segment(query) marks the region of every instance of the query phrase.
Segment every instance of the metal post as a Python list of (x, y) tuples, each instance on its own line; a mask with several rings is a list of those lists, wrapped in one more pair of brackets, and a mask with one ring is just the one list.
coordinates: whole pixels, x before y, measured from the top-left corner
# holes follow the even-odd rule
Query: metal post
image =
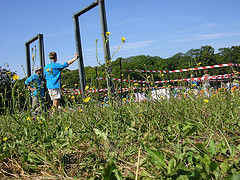
[[(104, 0), (98, 0), (99, 9), (100, 17), (101, 27), (102, 31), (103, 43), (103, 47), (104, 51), (105, 63), (107, 63), (106, 61), (111, 60), (109, 44), (109, 39), (107, 39), (106, 34), (107, 31), (108, 33), (107, 27), (106, 14), (105, 9)], [(113, 93), (114, 91), (114, 85), (111, 80), (110, 75), (111, 77), (111, 67), (110, 67), (106, 69), (106, 76), (108, 89)]]
[(30, 55), (29, 44), (27, 43), (25, 43), (26, 57), (26, 64), (27, 78), (30, 77), (31, 73), (31, 68), (30, 59)]
[(76, 46), (76, 50), (79, 56), (78, 61), (79, 76), (80, 82), (80, 86), (81, 90), (82, 98), (85, 98), (84, 92), (85, 90), (85, 76), (83, 60), (82, 48), (81, 44), (80, 33), (79, 23), (78, 16), (73, 15), (75, 16), (73, 16), (74, 22), (74, 26), (75, 38)]
[(122, 58), (119, 58), (120, 62), (120, 77), (121, 81), (120, 85), (121, 91), (121, 107), (122, 105), (122, 98), (123, 100), (122, 95), (123, 97), (122, 92)]

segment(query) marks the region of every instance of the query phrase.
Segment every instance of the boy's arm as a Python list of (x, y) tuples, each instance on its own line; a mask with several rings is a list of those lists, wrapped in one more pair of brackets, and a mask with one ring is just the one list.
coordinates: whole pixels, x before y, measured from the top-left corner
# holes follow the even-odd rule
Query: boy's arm
[(75, 61), (78, 59), (78, 55), (79, 54), (75, 53), (75, 58), (71, 60), (68, 61), (67, 64), (70, 65)]

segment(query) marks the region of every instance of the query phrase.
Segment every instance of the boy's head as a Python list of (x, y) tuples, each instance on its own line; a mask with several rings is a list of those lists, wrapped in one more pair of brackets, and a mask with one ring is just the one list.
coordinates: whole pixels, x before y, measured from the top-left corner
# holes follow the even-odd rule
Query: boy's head
[(49, 54), (49, 58), (54, 61), (56, 62), (57, 58), (57, 53), (55, 52), (50, 52)]
[(34, 69), (35, 73), (40, 74), (42, 73), (42, 67), (35, 67)]

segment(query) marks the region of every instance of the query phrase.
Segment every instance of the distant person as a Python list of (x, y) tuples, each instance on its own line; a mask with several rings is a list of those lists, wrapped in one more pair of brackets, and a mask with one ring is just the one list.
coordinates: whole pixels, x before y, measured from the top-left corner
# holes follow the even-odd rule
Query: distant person
[(44, 112), (45, 107), (44, 106), (45, 101), (44, 98), (45, 97), (44, 92), (44, 88), (43, 83), (44, 83), (42, 75), (42, 67), (36, 67), (34, 68), (35, 74), (26, 79), (25, 83), (27, 86), (31, 91), (32, 100), (32, 104), (33, 114), (36, 115), (40, 113), (41, 113), (41, 107)]
[(203, 82), (203, 87), (204, 91), (208, 98), (210, 95), (209, 94), (209, 90), (211, 86), (210, 85), (209, 77), (208, 70), (204, 70), (204, 72), (203, 79), (204, 77)]
[(198, 91), (197, 86), (198, 85), (196, 80), (194, 80), (195, 76), (194, 74), (191, 74), (191, 79), (190, 83), (192, 83), (190, 85), (193, 90), (193, 93), (196, 97), (198, 95)]
[(47, 64), (44, 68), (44, 75), (47, 81), (47, 86), (50, 97), (53, 102), (53, 106), (57, 108), (59, 108), (60, 107), (61, 91), (62, 86), (61, 81), (61, 71), (65, 68), (72, 64), (73, 62), (77, 60), (78, 56), (77, 52), (75, 55), (75, 58), (64, 63), (63, 64), (57, 63), (57, 53), (55, 52), (50, 52), (49, 55), (50, 60), (51, 60), (49, 64)]

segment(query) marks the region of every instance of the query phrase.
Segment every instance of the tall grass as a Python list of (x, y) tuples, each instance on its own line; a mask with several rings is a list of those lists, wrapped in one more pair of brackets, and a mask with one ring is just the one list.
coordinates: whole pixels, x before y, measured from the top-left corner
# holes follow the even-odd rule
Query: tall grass
[(52, 115), (48, 113), (32, 117), (28, 103), (24, 103), (29, 107), (25, 109), (18, 108), (17, 98), (19, 93), (13, 93), (12, 100), (14, 111), (6, 111), (5, 115), (0, 116), (0, 177), (31, 178), (35, 177), (56, 178), (103, 179), (219, 179), (227, 177), (239, 178), (240, 166), (240, 138), (239, 133), (240, 121), (240, 96), (238, 91), (224, 93), (220, 92), (207, 98), (203, 95), (195, 96), (190, 92), (186, 97), (165, 99), (157, 101), (147, 100), (142, 102), (126, 101), (121, 106), (119, 101), (113, 101), (104, 104), (95, 100), (83, 104), (79, 102), (80, 96), (64, 96), (65, 105), (59, 112)]

